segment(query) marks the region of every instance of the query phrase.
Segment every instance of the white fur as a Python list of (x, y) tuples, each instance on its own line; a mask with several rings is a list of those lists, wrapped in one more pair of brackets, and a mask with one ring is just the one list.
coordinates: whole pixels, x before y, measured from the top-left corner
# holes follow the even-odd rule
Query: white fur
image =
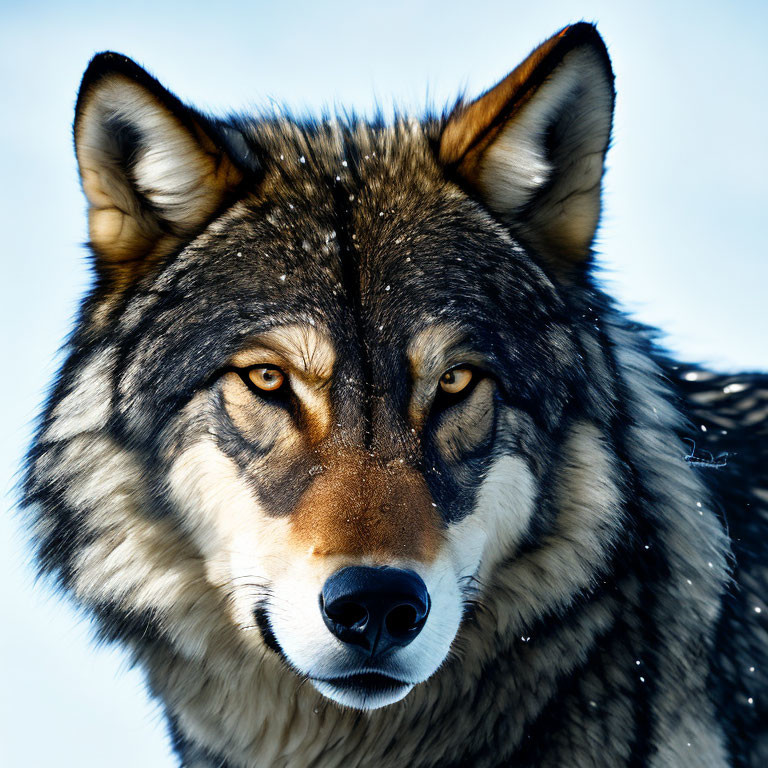
[(83, 182), (92, 204), (99, 208), (119, 207), (126, 212), (136, 208), (132, 192), (117, 171), (114, 143), (110, 130), (110, 120), (116, 120), (134, 127), (142, 138), (141, 149), (133, 168), (137, 190), (162, 210), (165, 216), (175, 224), (197, 223), (203, 211), (207, 214), (210, 208), (207, 190), (203, 182), (211, 170), (211, 165), (190, 133), (146, 90), (122, 77), (114, 77), (101, 86), (97, 95), (86, 104), (78, 135), (78, 155), (82, 168), (100, 179), (98, 186)]
[(450, 548), (454, 554), (455, 570), (459, 578), (477, 575), (481, 581), (488, 578), (501, 559), (515, 552), (527, 529), (534, 510), (537, 485), (530, 468), (519, 456), (503, 455), (497, 459), (481, 484), (476, 505), (472, 513), (459, 522), (448, 527), (447, 534)]
[(567, 172), (573, 175), (572, 189), (583, 192), (592, 187), (602, 174), (602, 153), (605, 149), (610, 128), (611, 112), (610, 87), (599, 71), (600, 64), (591, 49), (579, 48), (567, 55), (562, 63), (525, 106), (508, 123), (488, 150), (483, 160), (483, 185), (491, 194), (491, 204), (494, 209), (505, 211), (515, 210), (525, 205), (550, 178), (553, 169), (546, 157), (543, 142), (548, 126), (553, 123), (569, 101), (578, 98), (580, 103), (571, 108), (579, 113), (579, 120), (574, 123), (565, 145), (557, 150), (567, 159)]
[[(551, 181), (552, 186), (521, 225), (544, 243), (554, 242), (579, 251), (586, 249), (593, 236), (600, 210), (600, 182), (603, 170), (603, 161), (610, 134), (612, 114), (612, 86), (594, 52), (587, 48), (577, 48), (569, 54), (521, 110), (510, 119), (482, 157), (479, 184), (490, 208), (512, 219)], [(544, 141), (548, 127), (559, 119), (568, 123), (551, 158), (547, 157)]]
[(47, 441), (54, 442), (74, 437), (85, 432), (96, 431), (105, 427), (111, 411), (111, 380), (114, 364), (114, 349), (107, 349), (99, 352), (86, 361), (75, 377), (66, 395), (61, 399), (52, 412), (51, 424), (42, 437)]

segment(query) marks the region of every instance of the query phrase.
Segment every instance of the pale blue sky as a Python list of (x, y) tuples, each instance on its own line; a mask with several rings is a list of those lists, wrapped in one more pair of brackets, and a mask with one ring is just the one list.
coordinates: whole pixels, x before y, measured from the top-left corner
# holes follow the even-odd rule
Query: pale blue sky
[[(639, 319), (661, 326), (674, 353), (727, 369), (768, 368), (766, 287), (768, 276), (764, 227), (768, 187), (766, 81), (768, 77), (768, 2), (568, 2), (402, 2), (216, 2), (205, 6), (192, 2), (0, 2), (0, 158), (3, 278), (0, 287), (4, 373), (0, 380), (3, 435), (0, 445), (0, 471), (9, 509), (13, 503), (12, 481), (45, 389), (60, 361), (57, 353), (88, 278), (82, 244), (87, 234), (71, 144), (72, 111), (79, 79), (92, 54), (108, 48), (132, 55), (184, 99), (215, 112), (277, 102), (302, 110), (345, 104), (369, 112), (376, 99), (387, 108), (394, 101), (418, 112), (428, 100), (442, 107), (461, 89), (473, 94), (496, 82), (539, 42), (566, 23), (581, 19), (596, 21), (607, 42), (617, 75), (618, 103), (599, 249), (607, 285)], [(127, 671), (120, 651), (93, 649), (87, 622), (39, 585), (36, 589), (17, 518), (0, 515), (0, 763), (3, 767), (152, 768), (173, 765), (159, 711), (145, 697), (139, 672)]]

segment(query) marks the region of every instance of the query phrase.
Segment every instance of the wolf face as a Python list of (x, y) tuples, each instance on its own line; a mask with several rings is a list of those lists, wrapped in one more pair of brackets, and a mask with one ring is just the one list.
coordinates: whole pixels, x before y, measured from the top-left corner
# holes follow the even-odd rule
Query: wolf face
[(584, 268), (599, 215), (600, 186), (613, 106), (612, 75), (604, 46), (592, 26), (576, 24), (547, 41), (499, 85), (442, 119), (377, 126), (354, 121), (302, 124), (285, 119), (215, 121), (183, 105), (134, 63), (113, 53), (95, 57), (84, 78), (77, 107), (75, 142), (89, 213), (97, 282), (86, 302), (65, 369), (33, 451), (28, 498), (41, 504), (37, 527), (43, 563), (101, 618), (104, 632), (130, 642), (140, 633), (176, 655), (216, 667), (286, 664), (330, 700), (358, 709), (376, 709), (397, 701), (435, 674), (451, 653), (460, 653), (462, 628), (470, 624), (499, 563), (519, 563), (519, 592), (506, 622), (520, 628), (564, 603), (596, 578), (621, 520), (621, 490), (600, 428), (611, 412), (612, 385), (589, 372), (607, 363), (595, 341), (596, 311), (567, 298), (568, 287), (587, 282)]

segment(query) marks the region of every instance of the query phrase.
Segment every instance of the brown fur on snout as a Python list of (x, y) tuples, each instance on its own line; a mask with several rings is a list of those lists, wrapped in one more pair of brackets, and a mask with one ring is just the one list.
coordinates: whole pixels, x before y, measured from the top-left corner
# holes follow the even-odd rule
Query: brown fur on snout
[(292, 520), (291, 535), (296, 546), (318, 556), (343, 555), (361, 557), (367, 556), (384, 561), (399, 559), (431, 562), (437, 555), (442, 537), (442, 521), (422, 475), (412, 468), (399, 464), (386, 465), (363, 453), (336, 458), (327, 464), (301, 499)]

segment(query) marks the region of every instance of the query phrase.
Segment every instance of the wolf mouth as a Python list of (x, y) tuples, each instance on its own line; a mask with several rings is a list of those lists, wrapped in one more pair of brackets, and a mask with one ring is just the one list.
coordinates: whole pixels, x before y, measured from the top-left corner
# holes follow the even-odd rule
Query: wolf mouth
[(357, 690), (363, 692), (384, 692), (405, 686), (414, 686), (413, 682), (401, 680), (379, 672), (364, 672), (351, 675), (328, 678), (312, 678), (313, 682), (324, 683), (349, 690)]
[(376, 709), (400, 701), (411, 691), (415, 683), (401, 680), (379, 672), (362, 672), (347, 676), (327, 678), (310, 678), (311, 682), (320, 693), (340, 704), (357, 709)]

